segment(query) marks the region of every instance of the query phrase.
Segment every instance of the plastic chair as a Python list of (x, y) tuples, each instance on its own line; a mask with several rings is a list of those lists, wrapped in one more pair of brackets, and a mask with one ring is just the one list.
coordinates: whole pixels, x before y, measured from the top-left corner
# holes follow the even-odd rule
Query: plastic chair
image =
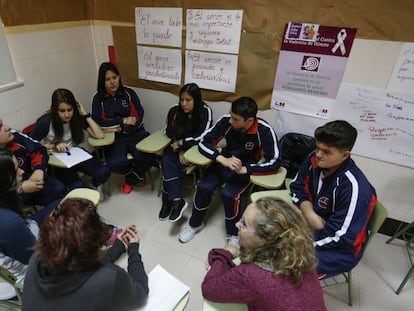
[(0, 282), (3, 281), (9, 283), (15, 289), (17, 300), (9, 300), (11, 299), (0, 300), (0, 305), (3, 306), (10, 308), (13, 310), (21, 310), (22, 297), (23, 289), (23, 285), (19, 283), (16, 282), (17, 277), (13, 274), (7, 269), (1, 265), (0, 266)]
[[(388, 215), (387, 209), (378, 201), (375, 206), (370, 220), (368, 224), (368, 239), (366, 245), (367, 248), (375, 233), (376, 234)], [(352, 307), (352, 279), (351, 270), (338, 275), (321, 280), (321, 286), (323, 289), (333, 287), (335, 287), (346, 284), (348, 287), (348, 305)]]
[(401, 237), (406, 247), (408, 256), (411, 264), (411, 267), (405, 276), (403, 280), (396, 291), (395, 292), (398, 296), (414, 272), (414, 233), (412, 233), (412, 229), (414, 229), (414, 222), (411, 223), (406, 225), (400, 230), (399, 230), (389, 239), (385, 242), (388, 244), (395, 239)]

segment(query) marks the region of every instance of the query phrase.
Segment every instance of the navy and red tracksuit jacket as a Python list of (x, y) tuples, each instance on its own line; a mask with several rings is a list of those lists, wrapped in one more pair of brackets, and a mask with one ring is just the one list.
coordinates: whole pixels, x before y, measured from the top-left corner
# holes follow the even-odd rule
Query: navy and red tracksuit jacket
[(319, 261), (318, 273), (337, 274), (349, 271), (358, 263), (362, 256), (368, 236), (367, 225), (377, 200), (376, 191), (359, 168), (351, 158), (346, 159), (339, 168), (329, 175), (324, 176), (324, 170), (318, 167), (316, 163), (315, 152), (312, 152), (302, 164), (290, 187), (293, 202), (299, 206), (304, 200), (312, 202), (314, 211), (326, 221), (324, 228), (314, 232), (314, 243)]
[[(276, 173), (280, 166), (280, 154), (278, 146), (278, 140), (275, 131), (267, 122), (260, 118), (255, 118), (254, 123), (247, 132), (232, 128), (230, 121), (230, 115), (228, 114), (221, 117), (211, 129), (207, 133), (199, 144), (199, 149), (200, 153), (213, 160), (220, 154), (226, 157), (234, 156), (240, 159), (247, 170), (247, 175), (262, 175)], [(217, 149), (217, 144), (223, 139), (227, 140), (225, 146), (220, 153)], [(264, 161), (260, 161), (263, 157)]]

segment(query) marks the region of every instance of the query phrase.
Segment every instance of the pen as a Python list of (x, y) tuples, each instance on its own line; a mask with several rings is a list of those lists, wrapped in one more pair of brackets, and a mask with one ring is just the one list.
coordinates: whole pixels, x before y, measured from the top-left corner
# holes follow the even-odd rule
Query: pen
[(69, 157), (71, 154), (69, 150), (69, 146), (70, 147), (72, 143), (69, 143), (67, 146), (68, 149), (67, 149), (66, 153)]

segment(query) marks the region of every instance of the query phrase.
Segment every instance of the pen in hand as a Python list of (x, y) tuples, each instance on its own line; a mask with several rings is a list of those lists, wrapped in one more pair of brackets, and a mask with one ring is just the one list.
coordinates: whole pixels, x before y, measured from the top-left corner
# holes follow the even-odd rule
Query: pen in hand
[(67, 144), (67, 148), (66, 153), (69, 157), (71, 154), (69, 150), (69, 146), (70, 147), (72, 143), (68, 143), (70, 144)]

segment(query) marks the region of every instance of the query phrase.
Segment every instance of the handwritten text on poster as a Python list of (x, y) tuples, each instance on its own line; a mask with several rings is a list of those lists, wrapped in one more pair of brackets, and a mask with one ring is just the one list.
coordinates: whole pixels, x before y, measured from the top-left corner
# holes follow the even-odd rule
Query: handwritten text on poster
[(135, 18), (136, 38), (137, 44), (160, 45), (176, 47), (181, 47), (182, 43), (182, 8), (159, 8), (137, 7), (135, 9)]
[(141, 46), (137, 46), (139, 70), (138, 71), (138, 78), (148, 80), (179, 85), (181, 84), (181, 71), (182, 65), (181, 50), (177, 49), (156, 48)]
[(186, 65), (185, 74), (185, 83), (195, 82), (202, 88), (213, 90), (230, 92), (234, 92), (236, 83), (238, 56), (236, 55), (232, 55), (213, 53), (202, 52), (187, 50), (185, 60)]
[(229, 53), (238, 54), (240, 41), (241, 27), (243, 14), (243, 10), (201, 10), (189, 9), (186, 13), (186, 48), (188, 49), (210, 51)]

